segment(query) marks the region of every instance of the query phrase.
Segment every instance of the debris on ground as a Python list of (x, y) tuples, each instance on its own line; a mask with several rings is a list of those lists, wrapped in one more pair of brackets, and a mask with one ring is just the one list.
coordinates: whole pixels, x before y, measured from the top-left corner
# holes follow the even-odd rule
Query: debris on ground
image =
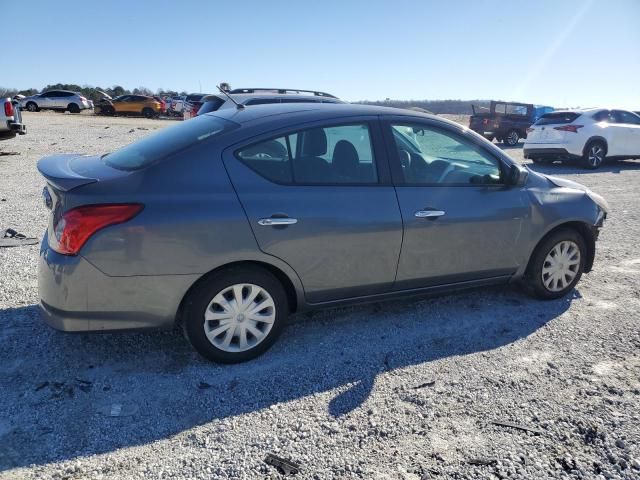
[(285, 475), (294, 475), (299, 472), (300, 465), (290, 460), (279, 457), (271, 453), (268, 453), (265, 459), (265, 463), (272, 466), (276, 467), (279, 471)]
[(511, 428), (529, 432), (538, 435), (542, 435), (543, 433), (541, 430), (522, 425), (509, 422), (501, 421), (492, 421), (491, 423), (494, 425)]

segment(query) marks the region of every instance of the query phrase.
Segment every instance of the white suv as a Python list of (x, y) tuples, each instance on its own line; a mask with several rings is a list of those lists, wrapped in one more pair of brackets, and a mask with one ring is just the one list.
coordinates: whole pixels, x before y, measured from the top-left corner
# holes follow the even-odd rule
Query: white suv
[(593, 109), (552, 112), (544, 115), (527, 130), (527, 137), (524, 147), (524, 156), (537, 163), (550, 162), (554, 160), (581, 159), (584, 167), (591, 169), (599, 168), (605, 159), (627, 159), (640, 158), (640, 116), (630, 111), (598, 108)]

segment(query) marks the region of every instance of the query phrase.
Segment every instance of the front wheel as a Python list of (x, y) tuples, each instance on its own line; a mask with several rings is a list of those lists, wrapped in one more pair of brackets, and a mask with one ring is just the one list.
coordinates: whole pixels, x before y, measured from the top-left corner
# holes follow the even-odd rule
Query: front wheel
[(587, 252), (585, 242), (581, 235), (572, 229), (560, 229), (549, 236), (537, 247), (531, 258), (526, 277), (528, 284), (532, 289), (535, 296), (542, 299), (556, 299), (564, 296), (575, 287), (582, 275)]
[(30, 112), (35, 112), (39, 111), (39, 109), (36, 103), (32, 102), (28, 102), (26, 106), (26, 109)]
[(273, 344), (281, 332), (288, 315), (288, 305), (286, 293), (281, 283), (269, 272), (260, 268), (238, 267), (218, 272), (205, 279), (191, 292), (186, 300), (184, 311), (183, 326), (186, 336), (198, 352), (207, 359), (222, 363), (237, 363), (252, 359), (262, 354)]

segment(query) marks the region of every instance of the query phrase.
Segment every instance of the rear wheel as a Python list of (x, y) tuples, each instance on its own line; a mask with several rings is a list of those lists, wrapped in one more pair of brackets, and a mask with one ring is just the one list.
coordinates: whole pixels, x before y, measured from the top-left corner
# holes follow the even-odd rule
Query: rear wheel
[(190, 293), (185, 302), (183, 325), (186, 336), (198, 352), (207, 359), (222, 363), (236, 363), (253, 359), (266, 351), (275, 341), (281, 332), (288, 315), (288, 305), (285, 291), (281, 283), (268, 271), (255, 267), (236, 267), (216, 273), (205, 279)]
[(70, 113), (74, 113), (75, 114), (80, 113), (80, 107), (76, 104), (74, 103), (72, 103), (68, 105), (67, 109)]
[(596, 169), (600, 167), (604, 161), (606, 156), (606, 147), (604, 143), (600, 141), (594, 141), (589, 143), (585, 149), (583, 157), (583, 163), (586, 169)]
[(155, 115), (155, 113), (153, 109), (147, 107), (142, 110), (142, 115), (147, 118), (153, 118)]
[(34, 102), (28, 102), (26, 105), (26, 109), (30, 112), (35, 112), (39, 111), (39, 109), (36, 103)]
[(519, 133), (515, 130), (510, 130), (504, 138), (504, 143), (510, 146), (514, 146), (518, 144), (520, 137)]
[(555, 232), (541, 242), (532, 255), (526, 276), (527, 282), (536, 297), (543, 299), (555, 299), (563, 296), (573, 289), (580, 279), (583, 272), (587, 252), (585, 242), (581, 235), (574, 230), (567, 228), (563, 228)]

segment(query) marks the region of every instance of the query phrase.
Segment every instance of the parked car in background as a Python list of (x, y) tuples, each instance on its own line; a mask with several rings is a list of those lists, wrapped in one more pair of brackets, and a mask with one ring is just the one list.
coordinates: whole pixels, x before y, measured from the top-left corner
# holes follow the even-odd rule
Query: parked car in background
[(93, 103), (79, 93), (65, 90), (51, 90), (49, 91), (23, 98), (20, 102), (21, 107), (31, 112), (36, 112), (44, 109), (60, 111), (62, 112), (67, 111), (71, 113), (79, 113), (84, 110), (93, 108)]
[(194, 93), (184, 96), (174, 97), (172, 100), (170, 114), (174, 116), (183, 116), (187, 112), (197, 112), (202, 102), (203, 97), (207, 96), (209, 94), (198, 93)]
[(181, 326), (196, 349), (210, 360), (232, 363), (252, 359), (266, 350), (282, 331), (289, 313), (314, 308), (522, 280), (538, 298), (553, 299), (568, 294), (593, 264), (598, 233), (608, 213), (604, 199), (578, 183), (538, 174), (518, 164), (498, 147), (454, 122), (401, 109), (347, 104), (277, 104), (219, 110), (170, 127), (107, 155), (53, 155), (40, 160), (37, 167), (47, 181), (43, 193), (50, 212), (39, 259), (39, 291), (43, 316), (49, 325), (65, 331), (102, 331)]
[(104, 115), (141, 115), (147, 118), (154, 118), (158, 116), (162, 113), (162, 103), (153, 97), (141, 95), (123, 95), (112, 99), (103, 93), (103, 97), (96, 107), (96, 113)]
[(606, 159), (627, 159), (640, 158), (640, 116), (630, 111), (615, 109), (596, 108), (596, 109), (561, 111), (545, 114), (529, 129), (528, 136), (524, 146), (524, 156), (538, 163), (573, 159), (580, 160), (585, 168), (598, 169)]
[(196, 115), (200, 115), (226, 108), (235, 107), (234, 101), (245, 106), (266, 104), (287, 103), (344, 103), (339, 99), (329, 93), (307, 90), (266, 88), (239, 88), (226, 92), (234, 100), (230, 100), (228, 96), (222, 93), (207, 96), (202, 99), (202, 105)]
[(162, 97), (158, 96), (154, 96), (151, 98), (153, 98), (159, 102), (160, 104), (160, 113), (165, 115), (167, 107), (165, 100)]
[(4, 140), (13, 138), (17, 135), (22, 135), (26, 134), (26, 126), (23, 124), (21, 114), (19, 102), (10, 98), (1, 98), (0, 102), (2, 105), (0, 112), (0, 140)]
[(527, 138), (527, 129), (539, 118), (544, 114), (553, 111), (553, 107), (511, 102), (491, 101), (488, 109), (472, 105), (473, 113), (469, 121), (469, 128), (482, 135), (492, 142), (494, 138), (510, 146), (515, 146), (521, 138)]

